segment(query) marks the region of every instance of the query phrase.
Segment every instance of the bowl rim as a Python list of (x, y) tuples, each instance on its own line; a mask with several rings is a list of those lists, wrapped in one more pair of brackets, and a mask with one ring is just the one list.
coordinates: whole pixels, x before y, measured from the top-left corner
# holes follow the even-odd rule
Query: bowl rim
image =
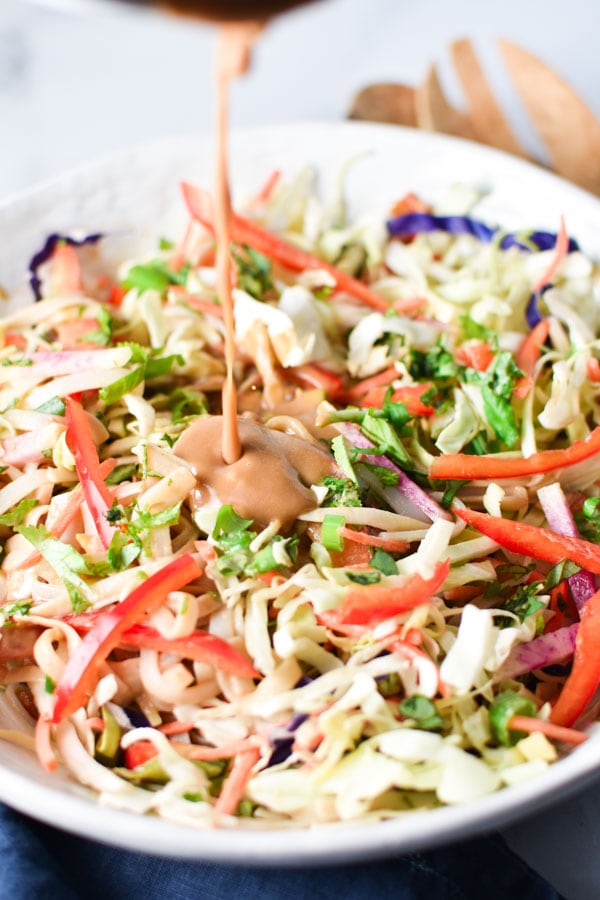
[[(78, 786), (72, 792), (52, 786), (50, 778), (43, 781), (21, 774), (0, 760), (0, 801), (55, 827), (130, 850), (153, 853), (190, 860), (265, 865), (329, 864), (344, 861), (373, 859), (450, 842), (505, 825), (550, 806), (585, 787), (600, 770), (600, 729), (593, 729), (589, 740), (532, 780), (512, 786), (468, 804), (414, 812), (382, 822), (343, 822), (301, 828), (275, 826), (255, 829), (201, 829), (178, 825), (157, 817), (134, 814), (99, 804), (92, 792)], [(422, 147), (474, 157), (537, 188), (566, 197), (575, 209), (581, 208), (585, 215), (600, 218), (600, 200), (540, 168), (499, 151), (458, 138), (389, 125), (357, 122), (297, 122), (235, 130), (232, 135), (237, 153), (249, 142), (329, 140), (332, 136), (381, 142), (387, 146), (411, 147), (413, 152)], [(186, 135), (142, 143), (101, 157), (0, 200), (0, 222), (10, 219), (12, 209), (42, 203), (71, 183), (88, 183), (116, 166), (125, 167), (143, 155), (176, 155), (189, 145), (212, 146), (212, 137), (205, 135)]]

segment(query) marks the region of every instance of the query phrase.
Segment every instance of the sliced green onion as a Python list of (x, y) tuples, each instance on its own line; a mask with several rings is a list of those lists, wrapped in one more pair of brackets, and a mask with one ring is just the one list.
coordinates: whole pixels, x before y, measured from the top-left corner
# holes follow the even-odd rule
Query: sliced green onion
[(348, 478), (356, 484), (359, 482), (353, 468), (344, 439), (342, 435), (338, 435), (331, 441), (331, 447), (335, 460), (340, 468)]
[(327, 514), (323, 521), (321, 531), (321, 542), (328, 551), (338, 552), (344, 550), (344, 539), (339, 533), (339, 529), (345, 526), (345, 520), (343, 516)]

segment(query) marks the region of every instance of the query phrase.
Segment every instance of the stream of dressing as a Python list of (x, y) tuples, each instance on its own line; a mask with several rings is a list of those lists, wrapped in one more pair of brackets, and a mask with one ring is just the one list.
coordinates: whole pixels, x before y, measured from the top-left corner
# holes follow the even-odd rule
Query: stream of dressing
[(244, 74), (249, 66), (252, 46), (264, 23), (256, 21), (223, 24), (219, 27), (217, 39), (216, 79), (217, 93), (217, 151), (215, 181), (215, 233), (217, 245), (216, 267), (217, 271), (217, 290), (224, 310), (226, 375), (222, 396), (223, 423), (221, 444), (223, 460), (227, 465), (232, 464), (240, 459), (242, 451), (237, 420), (237, 390), (234, 375), (235, 347), (235, 331), (231, 279), (231, 229), (230, 225), (231, 205), (228, 172), (228, 111), (230, 87), (234, 79)]
[(238, 514), (251, 519), (261, 528), (276, 520), (285, 530), (291, 528), (298, 515), (315, 507), (317, 499), (309, 487), (333, 471), (333, 459), (318, 444), (267, 428), (263, 425), (239, 418), (237, 414), (237, 388), (234, 375), (235, 347), (235, 329), (231, 279), (231, 207), (227, 165), (228, 93), (232, 81), (248, 69), (252, 44), (262, 28), (262, 22), (223, 24), (219, 28), (217, 53), (217, 149), (215, 199), (215, 234), (217, 245), (217, 290), (224, 310), (226, 376), (222, 396), (222, 416), (201, 417), (189, 426), (177, 443), (177, 454), (191, 463), (199, 484), (191, 501), (201, 506), (215, 499), (220, 504), (232, 504)]

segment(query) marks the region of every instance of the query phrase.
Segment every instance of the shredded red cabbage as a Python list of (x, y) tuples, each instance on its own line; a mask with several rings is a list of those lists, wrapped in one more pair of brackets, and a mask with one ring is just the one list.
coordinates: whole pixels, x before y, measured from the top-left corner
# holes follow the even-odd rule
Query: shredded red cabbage
[(548, 290), (553, 286), (550, 282), (542, 286), (539, 290), (532, 293), (527, 304), (525, 312), (526, 321), (532, 330), (544, 317), (539, 308), (539, 301)]
[[(572, 513), (559, 481), (542, 487), (538, 491), (538, 498), (550, 529), (558, 534), (576, 538), (580, 536)], [(596, 591), (595, 579), (592, 573), (583, 569), (567, 579), (572, 598), (579, 612), (587, 601)]]
[[(452, 516), (411, 479), (403, 470), (396, 465), (385, 455), (365, 455), (360, 458), (366, 462), (386, 468), (396, 474), (398, 478), (397, 488), (398, 492), (406, 497), (413, 505), (427, 516), (430, 520), (434, 521), (440, 518), (451, 520)], [(337, 428), (353, 445), (361, 449), (375, 448), (372, 442), (354, 425), (350, 423), (338, 423)]]
[[(437, 216), (429, 213), (413, 212), (390, 219), (386, 224), (390, 236), (405, 237), (427, 232), (440, 231), (455, 235), (470, 234), (482, 242), (489, 243), (500, 232), (498, 228), (464, 215)], [(533, 246), (540, 251), (552, 249), (556, 244), (557, 234), (545, 231), (530, 231), (532, 232), (508, 233), (503, 235), (498, 246), (505, 251), (513, 247), (530, 252)], [(532, 294), (526, 307), (526, 320), (531, 329), (543, 318), (538, 306), (539, 299), (550, 285), (544, 285), (540, 291)], [(569, 252), (580, 250), (576, 239), (569, 238)]]
[(512, 651), (495, 675), (495, 681), (516, 678), (540, 668), (546, 667), (568, 659), (573, 655), (579, 623), (575, 623), (536, 638), (531, 642), (518, 644)]
[[(429, 213), (412, 212), (386, 221), (389, 235), (400, 237), (435, 231), (443, 231), (453, 235), (470, 234), (483, 242), (490, 242), (501, 229), (464, 215), (437, 216)], [(500, 242), (500, 248), (506, 250), (512, 247), (516, 247), (529, 252), (532, 244), (539, 250), (548, 250), (555, 246), (557, 238), (556, 233), (541, 231), (504, 234)], [(569, 241), (569, 252), (577, 251), (580, 247), (572, 237)]]
[(81, 246), (96, 243), (104, 237), (104, 233), (98, 233), (87, 235), (80, 239), (74, 238), (68, 235), (62, 235), (57, 233), (53, 233), (48, 236), (42, 248), (35, 253), (30, 260), (28, 270), (30, 274), (29, 282), (35, 298), (35, 302), (41, 301), (41, 281), (38, 275), (39, 268), (51, 258), (57, 245), (62, 242), (72, 246)]
[(291, 753), (295, 737), (294, 732), (309, 716), (304, 713), (299, 713), (294, 715), (290, 721), (285, 725), (272, 730), (270, 734), (270, 743), (273, 748), (271, 755), (267, 764), (267, 768), (285, 761)]

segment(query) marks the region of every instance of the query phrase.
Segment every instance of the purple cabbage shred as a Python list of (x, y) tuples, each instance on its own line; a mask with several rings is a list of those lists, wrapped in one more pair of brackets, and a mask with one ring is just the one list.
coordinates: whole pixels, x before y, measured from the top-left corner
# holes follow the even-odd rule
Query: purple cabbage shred
[(532, 330), (544, 317), (540, 312), (538, 304), (543, 295), (552, 285), (550, 284), (546, 284), (541, 287), (541, 289), (532, 293), (527, 304), (525, 312), (526, 322)]
[[(460, 215), (438, 216), (429, 213), (413, 212), (388, 220), (387, 227), (390, 236), (404, 237), (426, 232), (441, 231), (454, 235), (469, 234), (481, 241), (488, 243), (492, 241), (499, 229), (468, 216)], [(534, 231), (527, 233), (506, 233), (500, 241), (500, 248), (504, 250), (516, 247), (529, 252), (532, 244), (539, 250), (552, 249), (555, 245), (557, 237), (556, 233), (541, 231)], [(569, 253), (578, 250), (579, 246), (573, 238), (569, 240)]]
[(62, 235), (57, 233), (53, 233), (48, 236), (43, 246), (31, 258), (28, 269), (29, 273), (29, 280), (36, 302), (42, 299), (41, 290), (41, 280), (38, 275), (39, 268), (51, 258), (57, 245), (62, 242), (75, 247), (94, 244), (104, 237), (104, 233), (96, 233), (87, 235), (80, 239), (74, 238), (68, 235)]
[(271, 755), (267, 764), (268, 767), (284, 762), (291, 754), (294, 741), (294, 733), (299, 726), (308, 718), (308, 714), (299, 713), (294, 715), (290, 721), (285, 725), (273, 730), (270, 737), (270, 742), (273, 748)]

